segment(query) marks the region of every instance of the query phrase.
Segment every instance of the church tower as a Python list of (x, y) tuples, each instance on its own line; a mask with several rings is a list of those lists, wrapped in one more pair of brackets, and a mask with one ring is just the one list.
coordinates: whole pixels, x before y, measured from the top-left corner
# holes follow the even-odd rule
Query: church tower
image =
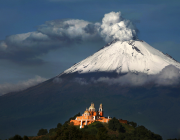
[(91, 106), (89, 107), (89, 111), (95, 111), (94, 103), (91, 103)]
[(103, 117), (103, 108), (102, 104), (100, 104), (99, 111), (100, 118), (101, 117)]

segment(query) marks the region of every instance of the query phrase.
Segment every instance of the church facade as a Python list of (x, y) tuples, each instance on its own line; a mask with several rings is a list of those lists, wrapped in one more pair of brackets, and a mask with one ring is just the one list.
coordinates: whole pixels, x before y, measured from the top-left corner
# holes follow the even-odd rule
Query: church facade
[(104, 105), (100, 104), (99, 109), (99, 111), (96, 111), (95, 108), (94, 103), (91, 103), (91, 105), (88, 110), (87, 107), (85, 111), (82, 115), (82, 116), (75, 117), (77, 118), (75, 120), (71, 120), (70, 123), (74, 123), (72, 124), (80, 126), (80, 128), (84, 128), (85, 125), (88, 125), (94, 122), (94, 121), (105, 122), (103, 123), (108, 123), (108, 122), (111, 118), (109, 117), (107, 118), (103, 116), (103, 106)]

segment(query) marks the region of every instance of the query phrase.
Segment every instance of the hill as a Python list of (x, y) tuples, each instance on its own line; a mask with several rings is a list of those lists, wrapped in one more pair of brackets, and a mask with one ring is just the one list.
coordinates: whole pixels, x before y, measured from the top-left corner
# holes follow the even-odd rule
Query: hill
[[(128, 122), (128, 124), (124, 124), (119, 122), (117, 118), (113, 118), (107, 123), (102, 123), (97, 121), (85, 127), (80, 129), (79, 126), (74, 126), (71, 122), (70, 124), (69, 120), (74, 119), (75, 119), (77, 115), (81, 115), (79, 114), (78, 114), (71, 118), (67, 121), (62, 125), (59, 123), (56, 128), (51, 128), (48, 133), (47, 129), (40, 129), (37, 134), (39, 136), (32, 136), (30, 137), (24, 136), (24, 140), (28, 138), (30, 140), (70, 140), (68, 139), (77, 140), (115, 140), (142, 140), (149, 139), (158, 140), (162, 140), (161, 136), (152, 132), (143, 126), (139, 126), (134, 122)], [(18, 137), (18, 135), (14, 136), (8, 140), (16, 140), (14, 139)], [(19, 135), (19, 139), (23, 139)]]

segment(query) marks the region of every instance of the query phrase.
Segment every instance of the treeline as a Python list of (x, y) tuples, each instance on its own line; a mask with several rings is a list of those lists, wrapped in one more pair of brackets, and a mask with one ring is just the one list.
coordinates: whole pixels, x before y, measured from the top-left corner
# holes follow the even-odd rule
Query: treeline
[[(137, 123), (133, 122), (128, 122), (128, 124), (121, 124), (116, 118), (112, 118), (108, 123), (103, 123), (96, 121), (93, 123), (81, 129), (79, 127), (69, 123), (71, 119), (75, 119), (77, 117), (75, 116), (80, 116), (80, 113), (79, 113), (72, 117), (62, 125), (61, 123), (58, 123), (56, 128), (51, 128), (48, 133), (48, 129), (40, 129), (37, 134), (37, 136), (31, 137), (24, 136), (24, 137), (17, 135), (16, 135), (8, 140), (162, 140), (161, 136), (152, 132), (143, 126), (138, 126)], [(170, 140), (178, 140), (176, 139), (167, 139)]]
[(166, 139), (169, 140), (180, 140), (180, 139), (175, 138), (173, 139)]

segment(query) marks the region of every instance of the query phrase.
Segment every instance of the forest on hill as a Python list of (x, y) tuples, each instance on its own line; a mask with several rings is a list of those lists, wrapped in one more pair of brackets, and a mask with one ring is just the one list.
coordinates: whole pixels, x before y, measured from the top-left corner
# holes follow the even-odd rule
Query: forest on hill
[[(143, 126), (141, 125), (142, 126), (137, 125), (137, 123), (128, 121), (128, 124), (124, 124), (119, 122), (119, 120), (114, 117), (107, 123), (103, 123), (96, 121), (93, 123), (80, 129), (79, 126), (75, 126), (71, 123), (70, 122), (71, 119), (75, 119), (78, 116), (80, 116), (80, 113), (79, 113), (72, 117), (62, 125), (61, 123), (58, 123), (56, 128), (50, 128), (49, 133), (47, 129), (41, 129), (37, 132), (37, 136), (27, 136), (21, 137), (20, 135), (16, 135), (13, 137), (9, 138), (9, 140), (162, 140), (161, 136), (152, 132)], [(169, 139), (167, 140), (180, 140), (180, 139)]]

